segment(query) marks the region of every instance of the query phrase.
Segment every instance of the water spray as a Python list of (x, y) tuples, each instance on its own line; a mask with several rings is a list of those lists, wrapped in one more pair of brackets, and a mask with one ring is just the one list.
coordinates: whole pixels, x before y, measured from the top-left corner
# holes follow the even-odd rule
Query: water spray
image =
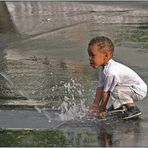
[[(51, 119), (47, 112), (44, 110), (35, 105), (34, 104), (34, 109), (39, 113), (43, 113), (44, 115), (48, 120), (48, 122), (51, 122)], [(7, 79), (8, 84), (11, 90), (12, 89), (17, 87), (14, 85), (14, 84), (5, 74), (1, 73), (0, 74), (6, 81)], [(29, 94), (27, 94), (21, 90), (16, 90), (19, 95), (20, 93), (20, 95), (28, 100), (31, 100), (29, 96), (27, 95)]]
[[(85, 106), (84, 101), (85, 100), (81, 99), (79, 104), (77, 104), (74, 96), (74, 93), (76, 93), (76, 91), (79, 96), (82, 96), (82, 89), (83, 91), (81, 84), (76, 82), (74, 79), (71, 79), (70, 82), (66, 83), (64, 83), (64, 87), (70, 96), (66, 96), (64, 97), (64, 101), (62, 103), (59, 107), (58, 109), (61, 111), (58, 115), (60, 121), (62, 121), (57, 125), (55, 125), (51, 128), (55, 128), (54, 129), (59, 127), (66, 123), (67, 121), (71, 120), (75, 120), (79, 119), (81, 120), (85, 115), (85, 111), (86, 107)], [(39, 113), (43, 113), (43, 115), (47, 118), (49, 123), (52, 122), (52, 118), (50, 116), (47, 111), (35, 105), (34, 104), (34, 109)], [(0, 74), (6, 81), (7, 79), (8, 84), (11, 90), (12, 89), (16, 88), (16, 86), (14, 84), (5, 74), (1, 73)], [(29, 96), (24, 91), (16, 89), (17, 93), (28, 100), (31, 100)]]

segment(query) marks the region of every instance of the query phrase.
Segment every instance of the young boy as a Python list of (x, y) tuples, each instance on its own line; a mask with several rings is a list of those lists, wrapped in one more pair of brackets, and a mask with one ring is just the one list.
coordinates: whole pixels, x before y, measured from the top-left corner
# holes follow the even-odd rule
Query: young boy
[[(93, 68), (97, 68), (100, 67), (99, 74), (99, 84), (96, 91), (96, 95), (94, 100), (92, 104), (88, 108), (94, 111), (97, 110), (96, 112), (97, 116), (104, 116), (106, 115), (108, 111), (122, 111), (125, 107), (126, 109), (126, 117), (123, 119), (127, 119), (141, 115), (141, 111), (138, 108), (134, 103), (133, 100), (141, 100), (145, 98), (147, 93), (147, 86), (145, 82), (140, 78), (138, 74), (128, 67), (122, 64), (117, 62), (112, 59), (113, 58), (114, 46), (112, 42), (109, 38), (102, 36), (97, 36), (90, 41), (88, 45), (88, 52), (90, 60), (90, 64)], [(106, 110), (107, 102), (108, 104), (109, 96), (110, 98), (111, 96), (113, 105)]]

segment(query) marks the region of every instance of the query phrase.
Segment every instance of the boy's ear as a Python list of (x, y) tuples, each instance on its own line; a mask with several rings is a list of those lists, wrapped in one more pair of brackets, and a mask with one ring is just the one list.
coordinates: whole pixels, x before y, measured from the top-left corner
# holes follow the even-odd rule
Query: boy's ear
[(104, 53), (104, 54), (107, 59), (109, 57), (109, 53), (107, 52)]
[(110, 53), (109, 52), (105, 52), (104, 55), (105, 59), (108, 59), (110, 57)]
[(111, 57), (111, 52), (106, 52), (106, 57), (109, 57), (107, 58)]

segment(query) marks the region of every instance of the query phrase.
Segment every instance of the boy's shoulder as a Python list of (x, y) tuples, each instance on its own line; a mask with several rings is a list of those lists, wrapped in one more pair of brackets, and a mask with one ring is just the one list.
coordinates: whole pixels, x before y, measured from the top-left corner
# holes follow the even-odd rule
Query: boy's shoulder
[(117, 62), (112, 59), (111, 60), (110, 59), (106, 65), (105, 65), (103, 70), (105, 74), (112, 73), (117, 69), (119, 65), (118, 62)]
[(130, 68), (126, 65), (122, 63), (116, 61), (112, 59), (109, 61), (109, 64), (107, 64), (107, 68), (110, 69), (127, 69), (125, 70), (130, 69), (132, 68)]
[(114, 61), (116, 60), (111, 59), (105, 67), (104, 69), (104, 73), (110, 75), (118, 75), (116, 74), (127, 72), (132, 70), (127, 66), (121, 63)]

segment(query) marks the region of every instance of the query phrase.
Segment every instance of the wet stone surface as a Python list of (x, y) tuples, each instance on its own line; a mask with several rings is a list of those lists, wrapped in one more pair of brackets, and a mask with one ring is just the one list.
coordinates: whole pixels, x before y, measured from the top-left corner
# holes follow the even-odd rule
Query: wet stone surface
[(148, 17), (147, 2), (0, 2), (0, 95), (0, 146), (92, 146), (148, 146), (147, 138), (148, 122), (147, 110), (148, 96), (142, 101), (136, 102), (143, 114), (140, 119), (136, 120), (124, 121), (112, 120), (108, 121), (92, 120), (84, 119), (86, 109), (85, 105), (93, 100), (98, 82), (98, 71), (94, 70), (90, 67), (87, 52), (87, 44), (92, 37), (99, 35), (104, 35), (110, 37), (113, 41), (115, 45), (115, 52), (114, 59), (132, 68), (148, 83), (148, 64), (147, 60), (148, 54)]

